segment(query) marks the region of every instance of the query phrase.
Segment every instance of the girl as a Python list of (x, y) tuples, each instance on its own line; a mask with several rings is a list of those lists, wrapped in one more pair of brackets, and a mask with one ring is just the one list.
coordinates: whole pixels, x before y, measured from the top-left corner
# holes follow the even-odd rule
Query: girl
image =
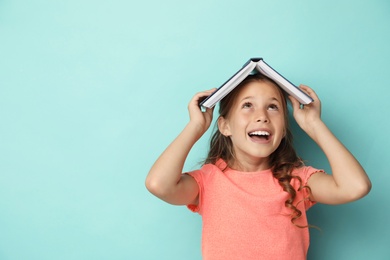
[(193, 97), (188, 106), (190, 119), (184, 129), (160, 156), (152, 167), (146, 179), (146, 186), (149, 191), (166, 202), (177, 205), (187, 205), (189, 209), (202, 215), (202, 258), (211, 260), (244, 259), (306, 259), (309, 243), (309, 236), (306, 210), (316, 202), (328, 204), (340, 204), (354, 201), (366, 195), (371, 187), (370, 180), (359, 163), (331, 132), (320, 118), (321, 107), (319, 98), (311, 88), (303, 85), (299, 87), (313, 98), (314, 102), (303, 107), (293, 97), (289, 97), (293, 108), (293, 115), (299, 126), (316, 142), (326, 155), (332, 170), (332, 176), (320, 170), (304, 165), (292, 146), (292, 136), (288, 126), (287, 100), (283, 92), (273, 81), (260, 75), (250, 75), (220, 102), (219, 115), (217, 122), (218, 129), (213, 134), (207, 159), (201, 169), (191, 172), (182, 174), (183, 165), (191, 148), (210, 126), (212, 120), (213, 108), (202, 112), (198, 105), (199, 100), (211, 94), (215, 89), (198, 93)]

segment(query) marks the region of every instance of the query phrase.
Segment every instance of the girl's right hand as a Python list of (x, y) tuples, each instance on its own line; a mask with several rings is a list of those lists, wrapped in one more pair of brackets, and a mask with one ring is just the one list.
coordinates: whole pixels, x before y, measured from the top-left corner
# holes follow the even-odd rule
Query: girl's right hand
[(188, 105), (189, 114), (190, 118), (190, 124), (191, 124), (196, 127), (200, 134), (201, 135), (206, 132), (210, 125), (212, 121), (214, 107), (210, 109), (211, 108), (207, 108), (204, 112), (199, 106), (200, 101), (212, 94), (216, 89), (214, 88), (212, 89), (200, 92), (194, 95), (194, 96), (191, 100)]

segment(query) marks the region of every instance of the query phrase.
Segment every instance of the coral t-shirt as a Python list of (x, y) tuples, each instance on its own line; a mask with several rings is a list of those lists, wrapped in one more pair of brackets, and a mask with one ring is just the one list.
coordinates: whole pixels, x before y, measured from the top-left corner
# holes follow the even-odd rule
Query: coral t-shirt
[[(285, 206), (285, 202), (289, 196), (282, 188), (272, 174), (271, 169), (257, 172), (242, 172), (226, 168), (226, 164), (222, 159), (215, 164), (206, 164), (200, 169), (189, 173), (197, 182), (199, 186), (199, 205), (188, 205), (188, 208), (194, 212), (198, 212), (202, 217), (202, 254), (204, 260), (235, 260), (239, 259), (248, 260), (252, 259), (281, 260), (297, 260), (306, 259), (309, 243), (309, 235), (308, 228), (300, 228), (291, 223), (291, 215), (292, 211)], [(302, 226), (307, 226), (306, 210), (315, 203), (308, 200), (309, 194), (306, 188), (299, 191), (300, 184), (298, 180), (292, 179), (291, 184), (297, 191), (297, 195), (294, 204), (302, 212), (302, 216), (295, 223)], [(302, 180), (302, 184), (306, 185), (310, 176), (320, 170), (306, 166), (294, 170), (293, 175), (299, 176)]]

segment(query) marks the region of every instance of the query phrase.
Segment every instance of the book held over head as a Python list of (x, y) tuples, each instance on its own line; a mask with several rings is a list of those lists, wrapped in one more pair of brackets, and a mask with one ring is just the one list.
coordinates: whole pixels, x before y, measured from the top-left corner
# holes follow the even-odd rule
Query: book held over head
[(305, 105), (314, 102), (312, 98), (300, 89), (285, 78), (270, 66), (261, 58), (252, 58), (247, 62), (245, 63), (243, 67), (221, 86), (214, 92), (200, 103), (200, 106), (204, 108), (211, 108), (215, 106), (215, 104), (225, 97), (229, 93), (245, 79), (249, 75), (253, 73), (260, 73), (267, 77), (271, 79), (282, 89), (290, 95), (296, 98), (300, 103)]

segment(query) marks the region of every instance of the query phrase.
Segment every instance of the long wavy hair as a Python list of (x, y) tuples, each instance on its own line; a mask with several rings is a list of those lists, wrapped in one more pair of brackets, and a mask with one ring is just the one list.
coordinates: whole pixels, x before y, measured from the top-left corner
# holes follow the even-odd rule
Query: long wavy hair
[[(285, 135), (277, 149), (269, 156), (269, 161), (273, 175), (278, 181), (283, 190), (289, 194), (289, 198), (285, 202), (285, 206), (292, 210), (291, 218), (291, 222), (295, 225), (302, 228), (308, 226), (301, 226), (295, 223), (295, 220), (299, 218), (303, 213), (294, 204), (297, 192), (291, 184), (293, 178), (298, 180), (300, 184), (298, 191), (304, 188), (311, 189), (306, 186), (302, 186), (302, 179), (298, 176), (293, 176), (292, 172), (294, 168), (301, 167), (303, 166), (303, 162), (297, 155), (293, 145), (293, 139), (292, 134), (289, 128), (287, 102), (286, 94), (278, 87), (277, 88), (281, 96), (284, 115), (285, 127)], [(211, 138), (210, 147), (207, 158), (205, 159), (204, 164), (210, 163), (215, 164), (218, 159), (223, 159), (227, 164), (229, 166), (233, 165), (236, 159), (231, 139), (221, 134), (221, 133), (216, 126), (214, 132)], [(268, 78), (260, 74), (253, 74), (255, 75), (250, 75), (231, 92), (221, 100), (219, 107), (219, 117), (228, 118), (230, 110), (234, 103), (240, 89), (250, 83), (255, 81), (262, 82), (269, 82), (277, 86), (275, 82)]]

